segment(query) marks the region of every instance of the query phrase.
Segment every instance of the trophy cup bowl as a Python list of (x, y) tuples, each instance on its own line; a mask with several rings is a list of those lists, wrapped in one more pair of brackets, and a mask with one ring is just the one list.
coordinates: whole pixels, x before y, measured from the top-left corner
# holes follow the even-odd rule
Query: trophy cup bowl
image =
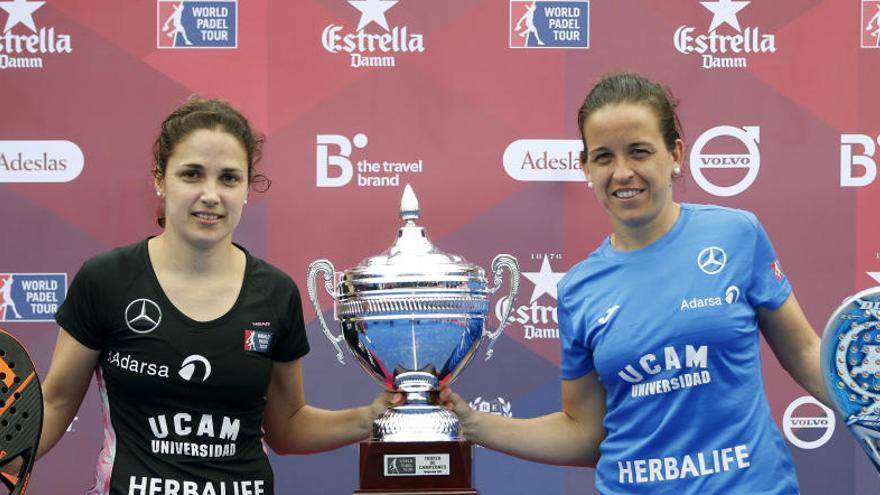
[(848, 427), (876, 468), (880, 472), (880, 287), (874, 287), (860, 292), (846, 299), (830, 318), (823, 332), (821, 351), (821, 366), (826, 389), (838, 412), (845, 420)]
[[(419, 216), (419, 205), (411, 187), (407, 184), (401, 203), (400, 215), (404, 223), (393, 246), (382, 254), (365, 259), (362, 264), (337, 274), (329, 260), (318, 260), (310, 264), (307, 279), (308, 294), (324, 333), (336, 349), (338, 360), (344, 364), (344, 356), (339, 344), (343, 339), (362, 368), (385, 389), (404, 393), (407, 401), (402, 405), (390, 408), (373, 423), (373, 439), (387, 442), (425, 442), (458, 440), (460, 436), (459, 422), (454, 414), (442, 407), (431, 403), (430, 393), (453, 381), (475, 354), (485, 334), (488, 340), (486, 359), (492, 357), (492, 348), (504, 330), (518, 290), (520, 273), (517, 259), (502, 253), (492, 261), (493, 283), (489, 286), (482, 268), (468, 263), (463, 258), (438, 251), (415, 221)], [(488, 330), (486, 321), (490, 308), (489, 297), (501, 288), (503, 269), (510, 270), (508, 302), (496, 330)], [(341, 333), (337, 336), (329, 329), (318, 300), (318, 274), (323, 274), (324, 288), (333, 300)]]

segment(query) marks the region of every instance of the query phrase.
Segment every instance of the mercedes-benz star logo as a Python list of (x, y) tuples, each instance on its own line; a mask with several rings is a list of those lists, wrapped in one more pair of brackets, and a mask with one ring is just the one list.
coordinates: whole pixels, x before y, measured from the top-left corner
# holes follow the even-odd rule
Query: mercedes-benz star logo
[(726, 253), (722, 248), (715, 246), (711, 246), (701, 250), (697, 258), (697, 263), (701, 271), (709, 275), (713, 275), (722, 271), (726, 264)]
[(148, 333), (156, 329), (161, 322), (162, 314), (158, 305), (151, 300), (142, 298), (134, 300), (126, 307), (125, 314), (125, 318), (127, 327), (134, 332), (143, 334)]

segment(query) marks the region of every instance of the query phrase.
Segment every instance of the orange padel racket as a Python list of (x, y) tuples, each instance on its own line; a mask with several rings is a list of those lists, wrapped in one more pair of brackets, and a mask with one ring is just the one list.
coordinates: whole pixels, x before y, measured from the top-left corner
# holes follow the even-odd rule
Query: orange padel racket
[(7, 488), (10, 495), (25, 495), (32, 468), (35, 461), (42, 427), (43, 413), (43, 404), (40, 384), (30, 357), (20, 342), (7, 332), (0, 330), (0, 482)]

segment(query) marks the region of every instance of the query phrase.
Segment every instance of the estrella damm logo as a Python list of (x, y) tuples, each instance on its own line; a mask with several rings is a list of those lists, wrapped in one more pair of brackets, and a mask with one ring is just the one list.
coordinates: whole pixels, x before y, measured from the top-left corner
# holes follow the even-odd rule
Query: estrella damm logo
[(25, 322), (54, 321), (54, 316), (65, 297), (67, 285), (67, 275), (63, 273), (0, 273), (0, 321), (13, 322)]
[(185, 49), (190, 48), (237, 48), (237, 0), (157, 0), (157, 47)]
[(589, 0), (510, 0), (509, 10), (510, 14), (509, 48), (589, 48)]

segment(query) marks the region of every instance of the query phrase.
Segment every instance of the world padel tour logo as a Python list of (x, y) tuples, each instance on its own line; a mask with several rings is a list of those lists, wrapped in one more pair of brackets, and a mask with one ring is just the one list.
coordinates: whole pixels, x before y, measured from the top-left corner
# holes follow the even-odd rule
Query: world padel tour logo
[[(536, 272), (522, 272), (522, 276), (534, 285), (528, 302), (513, 309), (509, 317), (509, 325), (519, 324), (523, 330), (523, 336), (524, 340), (543, 339), (559, 339), (559, 328), (557, 310), (557, 285), (560, 279), (564, 276), (566, 272), (554, 272), (551, 266), (551, 261), (562, 263), (562, 255), (557, 253), (535, 253), (530, 256), (531, 263), (537, 265), (540, 261), (540, 269)], [(500, 321), (504, 311), (509, 304), (508, 297), (502, 297), (495, 305), (495, 317)], [(522, 296), (527, 292), (523, 291)]]
[(190, 48), (237, 48), (237, 0), (157, 0), (157, 47), (185, 49)]
[(509, 48), (589, 48), (589, 0), (510, 0), (509, 11), (510, 17)]
[(63, 54), (72, 52), (71, 38), (69, 34), (56, 33), (54, 26), (42, 26), (38, 28), (33, 18), (35, 12), (47, 3), (43, 1), (14, 0), (0, 2), (0, 9), (6, 12), (7, 16), (0, 42), (0, 69), (38, 69), (44, 67), (44, 55), (51, 54)]
[(27, 322), (54, 321), (54, 315), (65, 297), (67, 285), (67, 275), (63, 273), (0, 273), (0, 321), (11, 322)]
[(424, 52), (424, 42), (422, 34), (409, 31), (409, 26), (390, 26), (385, 15), (391, 8), (398, 4), (398, 0), (348, 0), (349, 4), (361, 13), (356, 30), (352, 32), (343, 26), (334, 24), (326, 26), (322, 33), (322, 44), (325, 50), (334, 54), (342, 52), (349, 54), (351, 67), (395, 67), (397, 62), (396, 54)]
[(707, 32), (702, 33), (692, 26), (682, 25), (676, 31), (674, 37), (675, 49), (684, 54), (698, 53), (702, 59), (702, 69), (726, 68), (747, 68), (747, 58), (742, 55), (760, 53), (772, 53), (776, 52), (775, 35), (761, 33), (759, 27), (753, 26), (741, 27), (737, 17), (738, 13), (752, 2), (748, 1), (716, 0), (714, 1), (703, 1), (699, 3), (712, 13), (712, 19)]
[(861, 7), (861, 48), (880, 48), (880, 0), (862, 0)]

